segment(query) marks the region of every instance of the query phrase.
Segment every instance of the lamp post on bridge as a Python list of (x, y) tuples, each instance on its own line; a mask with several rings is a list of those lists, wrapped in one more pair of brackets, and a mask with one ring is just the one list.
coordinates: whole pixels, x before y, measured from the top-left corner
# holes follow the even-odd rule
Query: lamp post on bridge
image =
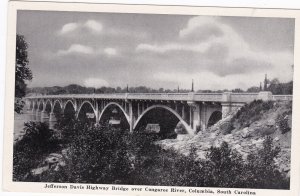
[(192, 78), (192, 85), (191, 92), (194, 92), (194, 80)]

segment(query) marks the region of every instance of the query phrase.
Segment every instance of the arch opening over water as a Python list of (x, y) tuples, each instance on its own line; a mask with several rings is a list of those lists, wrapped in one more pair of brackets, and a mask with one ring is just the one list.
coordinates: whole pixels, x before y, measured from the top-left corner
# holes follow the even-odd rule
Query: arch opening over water
[(124, 110), (119, 104), (112, 102), (105, 106), (99, 117), (99, 123), (102, 125), (108, 125), (112, 126), (119, 127), (123, 130), (128, 130), (130, 129), (129, 122), (129, 118), (127, 114), (126, 114)]
[(64, 107), (63, 114), (65, 120), (69, 120), (74, 119), (76, 118), (76, 114), (74, 105), (71, 101), (67, 101), (67, 102)]
[(49, 113), (47, 114), (51, 113), (52, 106), (50, 100), (47, 100), (45, 104), (45, 112)]
[(62, 103), (61, 105), (60, 101), (56, 100), (55, 102), (54, 100), (53, 107), (53, 111), (52, 111), (54, 114), (56, 119), (61, 119), (62, 115)]
[(163, 105), (155, 105), (146, 109), (140, 116), (137, 120), (134, 126), (134, 131), (143, 131), (156, 133), (158, 134), (160, 139), (172, 138), (176, 138), (178, 136), (175, 132), (175, 128), (180, 121), (184, 126), (187, 131), (190, 131), (190, 129), (186, 122), (182, 119), (180, 115), (177, 113), (171, 108), (167, 106)]
[(85, 101), (80, 105), (76, 118), (81, 121), (91, 124), (95, 124), (96, 122), (96, 113), (95, 109), (92, 104), (88, 101)]
[(39, 100), (37, 109), (40, 111), (44, 110), (43, 109), (43, 103), (44, 102), (40, 101)]

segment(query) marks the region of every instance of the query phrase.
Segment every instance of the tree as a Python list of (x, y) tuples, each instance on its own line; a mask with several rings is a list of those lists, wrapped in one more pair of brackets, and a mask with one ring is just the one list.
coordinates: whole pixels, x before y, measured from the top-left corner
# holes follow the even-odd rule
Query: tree
[(259, 87), (253, 86), (249, 88), (248, 87), (247, 92), (260, 92), (261, 90)]
[(238, 88), (234, 89), (231, 91), (235, 93), (240, 93), (244, 92), (242, 89)]
[(270, 91), (274, 94), (293, 94), (293, 81), (292, 81), (285, 83), (280, 82), (276, 77), (275, 79), (271, 80), (268, 89)]
[(24, 105), (24, 101), (21, 99), (25, 96), (27, 84), (24, 82), (27, 80), (31, 80), (32, 78), (32, 73), (28, 66), (29, 61), (28, 58), (28, 52), (27, 54), (28, 45), (23, 35), (18, 35), (17, 33), (16, 42), (16, 63), (15, 84), (15, 112), (20, 113), (21, 113), (22, 110)]

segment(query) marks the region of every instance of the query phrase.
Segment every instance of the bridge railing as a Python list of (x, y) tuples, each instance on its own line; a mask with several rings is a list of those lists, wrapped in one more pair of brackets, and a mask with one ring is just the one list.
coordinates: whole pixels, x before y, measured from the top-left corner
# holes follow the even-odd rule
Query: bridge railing
[(292, 101), (293, 99), (293, 95), (273, 95), (272, 98), (274, 101)]
[(179, 100), (177, 101), (184, 100), (188, 100), (189, 98), (189, 94), (187, 93), (130, 93), (127, 98), (130, 99), (137, 99), (154, 100)]
[(231, 93), (231, 101), (234, 102), (250, 102), (256, 100), (254, 99), (258, 99), (258, 93)]
[(194, 96), (194, 100), (197, 101), (208, 101), (217, 102), (221, 102), (223, 98), (223, 93), (195, 93)]
[(104, 99), (108, 98), (125, 99), (125, 93), (117, 93), (113, 94), (70, 94), (52, 95), (44, 95), (30, 96), (26, 98), (33, 98), (37, 99), (44, 98), (42, 99), (53, 98), (69, 98), (67, 99), (76, 98), (83, 98), (81, 99), (88, 98), (100, 98)]

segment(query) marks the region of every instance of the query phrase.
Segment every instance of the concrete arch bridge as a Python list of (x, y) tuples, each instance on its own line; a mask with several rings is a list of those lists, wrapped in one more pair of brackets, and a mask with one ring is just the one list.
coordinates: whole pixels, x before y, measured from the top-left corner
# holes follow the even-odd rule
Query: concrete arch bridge
[(49, 121), (50, 128), (56, 121), (54, 113), (58, 111), (63, 114), (70, 108), (74, 111), (76, 117), (78, 119), (84, 109), (84, 105), (88, 105), (92, 114), (96, 124), (100, 122), (103, 117), (105, 112), (113, 107), (118, 108), (128, 123), (132, 133), (135, 130), (143, 119), (147, 118), (147, 114), (156, 109), (167, 111), (177, 119), (185, 128), (188, 134), (192, 135), (196, 134), (198, 130), (205, 130), (219, 120), (225, 117), (230, 113), (236, 111), (244, 105), (254, 100), (262, 99), (263, 100), (278, 100), (287, 101), (292, 100), (292, 95), (274, 95), (270, 92), (263, 91), (258, 93), (234, 93), (230, 92), (218, 93), (196, 93), (192, 92), (188, 93), (127, 93), (105, 94), (73, 94), (51, 95), (39, 95), (26, 97), (26, 105), (27, 109), (31, 115), (33, 120), (45, 122)]

